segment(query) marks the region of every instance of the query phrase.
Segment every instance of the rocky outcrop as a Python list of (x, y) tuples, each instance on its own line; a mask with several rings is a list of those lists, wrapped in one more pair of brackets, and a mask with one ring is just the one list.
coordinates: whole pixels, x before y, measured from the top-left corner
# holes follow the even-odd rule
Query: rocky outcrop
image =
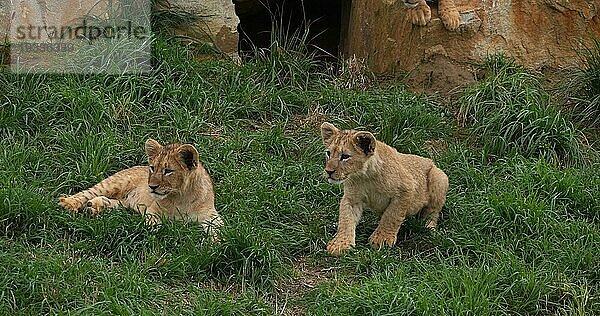
[[(37, 0), (13, 2), (2, 0), (0, 4), (0, 42), (9, 36), (11, 23), (32, 23), (36, 25), (56, 26), (71, 25), (73, 21), (63, 19), (67, 18), (89, 16), (105, 17), (110, 10), (109, 5), (119, 7), (119, 1), (98, 0), (59, 0), (47, 1)], [(212, 43), (220, 50), (232, 56), (237, 56), (238, 42), (237, 28), (239, 21), (235, 13), (233, 2), (229, 0), (170, 0), (164, 2), (186, 12), (193, 14), (198, 17), (198, 21), (192, 25), (185, 25), (175, 30), (178, 34), (188, 36), (192, 39)], [(21, 14), (13, 13), (12, 4), (20, 5), (18, 10)]]
[(10, 15), (8, 5), (9, 7), (9, 3), (3, 0), (0, 4), (0, 66), (8, 64), (10, 59), (8, 46), (7, 46), (9, 31), (8, 33), (9, 27), (9, 19)]
[(193, 14), (199, 19), (191, 25), (183, 25), (175, 30), (177, 34), (186, 36), (193, 40), (201, 41), (213, 44), (217, 48), (228, 55), (233, 57), (237, 57), (238, 43), (239, 37), (237, 31), (237, 26), (240, 21), (235, 13), (235, 9), (231, 0), (171, 0), (170, 3), (179, 10)]
[(177, 31), (178, 34), (188, 36), (196, 40), (205, 41), (213, 44), (221, 51), (233, 57), (237, 56), (239, 36), (237, 30), (239, 19), (235, 12), (235, 8), (232, 0), (171, 0), (171, 4), (182, 10), (193, 14), (200, 18), (198, 22), (187, 27), (180, 27)]
[(372, 70), (379, 73), (412, 72), (412, 81), (427, 88), (449, 89), (472, 78), (470, 65), (493, 53), (503, 53), (525, 66), (535, 68), (558, 68), (577, 61), (576, 51), (591, 35), (600, 36), (600, 1), (593, 0), (455, 0), (461, 15), (461, 23), (457, 31), (451, 33), (445, 29), (437, 15), (437, 8), (432, 4), (432, 19), (425, 27), (413, 26), (407, 18), (407, 10), (401, 0), (362, 0), (353, 2), (346, 53), (367, 59)]
[(2, 43), (6, 40), (8, 36), (10, 27), (10, 2), (8, 1), (0, 1), (0, 43)]

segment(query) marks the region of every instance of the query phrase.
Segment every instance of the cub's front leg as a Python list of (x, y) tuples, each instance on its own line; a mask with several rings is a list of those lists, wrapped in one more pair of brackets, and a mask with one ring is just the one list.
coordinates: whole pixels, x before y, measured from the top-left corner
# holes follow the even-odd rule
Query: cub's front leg
[(356, 245), (355, 244), (355, 230), (363, 211), (363, 206), (359, 203), (352, 203), (345, 195), (340, 202), (338, 226), (336, 234), (332, 240), (327, 243), (327, 252), (333, 255), (339, 255), (346, 250)]
[(439, 0), (438, 9), (439, 16), (443, 23), (446, 29), (450, 31), (453, 31), (457, 29), (460, 23), (460, 14), (457, 9), (455, 5), (454, 0)]
[[(404, 2), (405, 6), (409, 8), (407, 14), (413, 25), (424, 26), (431, 20), (431, 10), (424, 0), (405, 0)], [(457, 9), (454, 0), (439, 0), (438, 9), (438, 13), (446, 29), (450, 31), (453, 31), (457, 29), (460, 23), (460, 14)]]
[(140, 213), (145, 219), (145, 223), (150, 226), (154, 226), (162, 223), (161, 216), (163, 213), (161, 207), (155, 202), (151, 202), (146, 204), (142, 203), (132, 204), (127, 205), (128, 208), (134, 209)]
[(407, 13), (409, 18), (410, 18), (413, 25), (424, 26), (431, 20), (431, 11), (429, 7), (424, 0), (404, 0), (405, 6), (409, 8)]

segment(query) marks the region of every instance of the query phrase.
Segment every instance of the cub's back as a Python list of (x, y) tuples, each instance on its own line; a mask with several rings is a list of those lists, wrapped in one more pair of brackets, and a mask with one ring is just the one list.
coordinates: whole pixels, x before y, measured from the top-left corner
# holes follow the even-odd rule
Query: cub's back
[(412, 174), (424, 174), (428, 173), (430, 169), (434, 166), (434, 162), (431, 159), (416, 155), (412, 154), (406, 154), (398, 152), (395, 148), (384, 143), (378, 140), (378, 146), (380, 149), (382, 157), (383, 156), (387, 158), (383, 158), (395, 164), (397, 164), (408, 172)]
[(136, 166), (122, 170), (110, 176), (98, 184), (101, 188), (107, 190), (104, 195), (110, 198), (122, 200), (133, 191), (143, 192), (147, 190), (148, 168), (147, 166)]

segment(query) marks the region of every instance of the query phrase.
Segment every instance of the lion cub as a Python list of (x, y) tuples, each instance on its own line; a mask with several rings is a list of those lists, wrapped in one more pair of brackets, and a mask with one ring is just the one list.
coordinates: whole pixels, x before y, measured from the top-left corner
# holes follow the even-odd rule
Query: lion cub
[(369, 242), (378, 248), (394, 245), (401, 225), (407, 216), (418, 215), (427, 220), (427, 227), (432, 228), (436, 227), (441, 209), (445, 202), (448, 188), (448, 179), (445, 173), (429, 159), (418, 156), (398, 153), (395, 149), (376, 139), (371, 133), (365, 131), (339, 130), (332, 124), (326, 122), (321, 125), (321, 134), (326, 150), (327, 160), (324, 173), (330, 183), (344, 183), (344, 193), (339, 208), (338, 230), (335, 236), (327, 245), (327, 250), (330, 254), (338, 255), (355, 245), (355, 228), (365, 207), (372, 209), (381, 217), (378, 226), (369, 238)]
[(84, 208), (95, 216), (107, 208), (122, 206), (134, 209), (144, 214), (155, 215), (148, 218), (149, 223), (154, 224), (160, 221), (159, 216), (165, 216), (177, 219), (200, 222), (213, 235), (213, 229), (222, 225), (222, 220), (214, 206), (214, 193), (211, 179), (199, 160), (199, 154), (195, 147), (189, 144), (171, 144), (163, 146), (153, 139), (148, 139), (145, 143), (145, 148), (149, 161), (149, 166), (137, 166), (120, 171), (97, 184), (91, 188), (70, 196), (59, 197), (59, 204), (66, 209), (76, 213)]

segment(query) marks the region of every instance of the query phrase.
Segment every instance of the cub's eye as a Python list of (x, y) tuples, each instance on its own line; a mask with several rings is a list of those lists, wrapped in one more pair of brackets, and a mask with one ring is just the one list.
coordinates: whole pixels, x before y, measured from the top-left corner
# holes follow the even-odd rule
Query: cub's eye
[(153, 173), (154, 173), (154, 166), (149, 166), (150, 172)]
[(164, 169), (164, 175), (169, 175), (173, 173), (173, 170), (169, 169)]
[(327, 158), (330, 158), (331, 156), (331, 152), (328, 150), (326, 150), (325, 153)]
[(351, 156), (347, 154), (342, 153), (340, 156), (340, 160), (343, 161), (348, 160)]

